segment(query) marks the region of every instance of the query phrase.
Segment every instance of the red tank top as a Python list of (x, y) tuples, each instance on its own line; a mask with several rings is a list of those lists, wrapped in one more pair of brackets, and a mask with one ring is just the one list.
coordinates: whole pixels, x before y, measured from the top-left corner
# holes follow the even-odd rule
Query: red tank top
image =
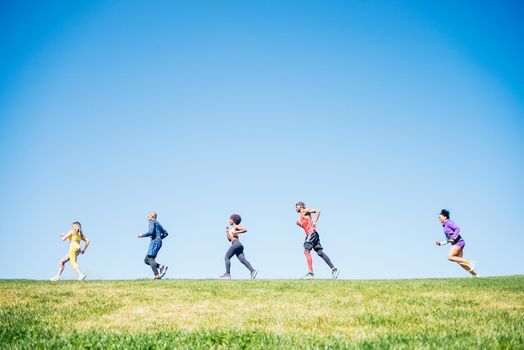
[(313, 226), (313, 222), (311, 216), (307, 215), (308, 216), (301, 216), (299, 220), (302, 228), (303, 228), (306, 234), (307, 235), (308, 235), (316, 231), (316, 230)]

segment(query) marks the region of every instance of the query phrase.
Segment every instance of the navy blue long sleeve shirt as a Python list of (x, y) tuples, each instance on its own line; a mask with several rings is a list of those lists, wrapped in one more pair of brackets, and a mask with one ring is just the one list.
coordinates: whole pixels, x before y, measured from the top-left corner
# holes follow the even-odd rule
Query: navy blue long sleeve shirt
[(149, 222), (148, 228), (148, 232), (143, 234), (143, 237), (151, 237), (151, 241), (157, 239), (161, 240), (161, 235), (163, 231), (163, 230), (162, 226), (155, 220), (153, 220)]

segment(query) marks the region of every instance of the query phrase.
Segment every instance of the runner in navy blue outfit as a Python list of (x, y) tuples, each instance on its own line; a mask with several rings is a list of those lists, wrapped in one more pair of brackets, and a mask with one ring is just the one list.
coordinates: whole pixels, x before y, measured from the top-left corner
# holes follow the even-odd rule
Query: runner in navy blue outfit
[(156, 220), (158, 215), (154, 212), (150, 212), (148, 216), (149, 225), (147, 233), (139, 233), (137, 238), (147, 237), (151, 237), (151, 241), (149, 247), (148, 252), (144, 260), (145, 264), (150, 266), (155, 276), (154, 279), (158, 280), (165, 276), (168, 266), (159, 264), (155, 260), (162, 245), (162, 241), (168, 234), (162, 226)]

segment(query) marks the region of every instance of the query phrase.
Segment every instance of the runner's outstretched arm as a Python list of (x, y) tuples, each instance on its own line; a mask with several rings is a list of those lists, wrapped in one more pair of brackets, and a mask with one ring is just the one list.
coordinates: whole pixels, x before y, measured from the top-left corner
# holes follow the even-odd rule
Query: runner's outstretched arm
[(443, 240), (445, 241), (436, 241), (435, 244), (439, 246), (446, 245), (451, 242), (447, 240)]
[(149, 237), (153, 235), (154, 231), (154, 223), (149, 223), (148, 230), (148, 232), (146, 233), (140, 233), (138, 234), (138, 238), (147, 237)]
[(62, 233), (61, 238), (61, 240), (64, 241), (70, 238), (72, 234), (72, 232), (71, 230), (68, 234), (64, 235)]

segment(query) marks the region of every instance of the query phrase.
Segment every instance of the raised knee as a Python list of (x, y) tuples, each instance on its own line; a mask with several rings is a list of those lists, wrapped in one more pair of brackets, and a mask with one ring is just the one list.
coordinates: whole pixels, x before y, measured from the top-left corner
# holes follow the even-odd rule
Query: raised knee
[(454, 261), (454, 256), (451, 255), (447, 255), (449, 256), (447, 257), (449, 261)]

